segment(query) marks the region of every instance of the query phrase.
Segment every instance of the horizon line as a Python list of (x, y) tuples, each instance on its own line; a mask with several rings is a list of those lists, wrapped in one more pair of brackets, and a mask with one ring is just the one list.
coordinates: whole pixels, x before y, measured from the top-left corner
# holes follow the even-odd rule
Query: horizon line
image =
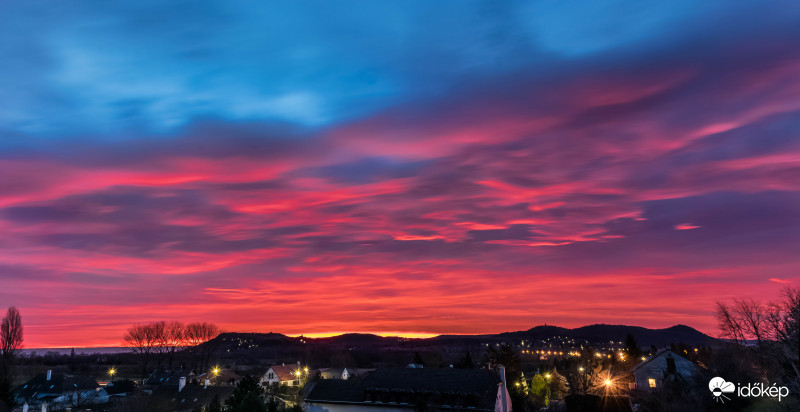
[[(225, 330), (220, 333), (263, 334), (280, 334), (288, 337), (297, 338), (301, 337), (314, 339), (334, 337), (350, 334), (373, 335), (383, 337), (394, 337), (412, 339), (427, 339), (439, 336), (467, 336), (494, 335), (504, 333), (523, 332), (535, 328), (545, 326), (555, 327), (572, 330), (595, 325), (618, 326), (637, 327), (652, 330), (659, 330), (668, 329), (677, 326), (686, 326), (712, 337), (717, 338), (716, 336), (710, 335), (692, 326), (681, 323), (677, 323), (667, 327), (657, 328), (634, 325), (603, 323), (598, 323), (588, 324), (572, 328), (545, 323), (524, 329), (512, 330), (497, 332), (469, 333), (443, 333), (421, 332), (410, 332), (388, 331), (383, 332), (369, 331), (346, 331), (302, 333), (286, 333), (271, 331), (266, 332)], [(127, 346), (116, 344), (103, 344), (84, 346), (54, 346), (46, 347), (22, 348), (22, 350), (29, 351), (37, 350), (80, 349), (123, 348)]]

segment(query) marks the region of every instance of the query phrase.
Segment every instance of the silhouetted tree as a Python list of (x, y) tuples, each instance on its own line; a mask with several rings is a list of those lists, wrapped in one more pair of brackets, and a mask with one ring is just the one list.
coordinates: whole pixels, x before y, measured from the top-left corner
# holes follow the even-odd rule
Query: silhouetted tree
[(504, 344), (497, 348), (490, 345), (485, 356), (485, 361), (494, 366), (503, 366), (505, 369), (505, 376), (508, 383), (508, 389), (512, 402), (512, 410), (521, 411), (526, 403), (526, 397), (521, 385), (515, 385), (521, 382), (522, 376), (520, 356), (509, 344)]
[(247, 375), (239, 381), (236, 388), (226, 402), (229, 411), (234, 412), (266, 412), (267, 408), (264, 397), (263, 389), (259, 384), (258, 380), (249, 375)]
[(206, 412), (222, 412), (223, 410), (219, 395), (215, 395), (209, 404), (206, 408)]
[(475, 364), (473, 360), (469, 351), (467, 351), (462, 358), (459, 359), (454, 365), (454, 367), (459, 368), (467, 369), (474, 368)]
[(494, 365), (502, 365), (505, 369), (507, 379), (512, 382), (520, 379), (522, 371), (521, 370), (520, 354), (508, 344), (502, 344), (498, 349), (493, 346), (489, 346), (486, 355), (486, 361)]
[(231, 412), (267, 412), (267, 407), (264, 401), (263, 397), (261, 397), (256, 394), (251, 392), (246, 394), (239, 405), (230, 409)]
[[(720, 326), (721, 336), (729, 339), (733, 344), (730, 350), (736, 350), (741, 363), (747, 362), (759, 366), (762, 379), (789, 387), (791, 395), (800, 393), (800, 287), (789, 287), (784, 290), (781, 299), (765, 303), (749, 299), (735, 299), (733, 304), (717, 303), (717, 317)], [(794, 405), (800, 406), (800, 400), (793, 396)]]
[(424, 365), (424, 362), (419, 352), (415, 352), (413, 360), (414, 365), (415, 364)]
[(162, 356), (166, 357), (165, 363), (168, 368), (172, 369), (175, 353), (179, 347), (185, 345), (185, 326), (180, 322), (172, 321), (174, 322), (163, 323), (163, 327), (159, 336), (159, 345)]
[(628, 355), (630, 360), (634, 362), (638, 362), (639, 358), (640, 358), (642, 353), (638, 343), (632, 334), (628, 333), (625, 339), (625, 343), (626, 351)]
[(208, 369), (210, 358), (218, 344), (208, 343), (222, 333), (222, 330), (216, 325), (212, 323), (199, 322), (197, 323), (191, 323), (186, 326), (184, 333), (184, 341), (186, 345), (192, 347), (188, 349), (192, 355), (192, 369), (200, 367), (204, 370)]
[(124, 344), (132, 348), (133, 352), (140, 355), (142, 366), (141, 378), (143, 383), (147, 375), (147, 368), (152, 354), (157, 350), (159, 341), (158, 328), (152, 324), (136, 324), (129, 328), (123, 338)]
[(279, 404), (277, 400), (274, 396), (270, 396), (267, 400), (267, 412), (277, 412), (278, 410), (278, 406)]
[(7, 312), (0, 325), (0, 402), (10, 406), (12, 400), (11, 391), (13, 383), (14, 371), (13, 371), (17, 355), (23, 344), (23, 329), (20, 312), (13, 306), (8, 308)]

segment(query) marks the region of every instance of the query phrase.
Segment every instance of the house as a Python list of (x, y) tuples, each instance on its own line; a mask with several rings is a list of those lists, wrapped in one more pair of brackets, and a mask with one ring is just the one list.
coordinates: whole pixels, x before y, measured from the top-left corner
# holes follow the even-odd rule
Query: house
[(196, 382), (203, 383), (208, 379), (210, 384), (222, 386), (235, 386), (241, 380), (241, 376), (232, 370), (220, 368), (211, 373), (205, 373), (197, 376)]
[(295, 365), (286, 365), (286, 364), (270, 366), (264, 375), (261, 380), (262, 385), (267, 385), (278, 384), (288, 386), (298, 386), (303, 373), (307, 373), (307, 370), (300, 367), (299, 363)]
[(176, 387), (180, 384), (182, 378), (184, 379), (184, 383), (195, 381), (197, 380), (197, 376), (193, 371), (181, 369), (173, 370), (163, 370), (159, 369), (154, 371), (144, 382), (144, 386), (147, 391), (161, 386)]
[(123, 397), (128, 396), (136, 392), (137, 388), (136, 383), (130, 380), (117, 380), (106, 383), (103, 387), (109, 397)]
[(662, 387), (666, 381), (670, 380), (684, 383), (701, 372), (701, 367), (668, 349), (662, 349), (650, 358), (643, 361), (638, 364), (631, 369), (631, 373), (634, 378), (634, 389), (645, 391), (651, 391)]
[(319, 375), (321, 379), (337, 379), (346, 380), (355, 377), (363, 375), (376, 369), (358, 368), (345, 368), (341, 369), (335, 368), (320, 368), (319, 371)]
[(308, 406), (306, 412), (362, 412), (379, 411), (384, 412), (397, 411), (466, 409), (489, 412), (511, 412), (510, 398), (504, 382), (503, 371), (499, 375), (487, 369), (456, 369), (450, 368), (440, 369), (418, 368), (387, 368), (374, 370), (357, 379), (342, 380), (338, 379), (320, 380), (314, 383), (307, 395), (305, 401)]
[(232, 394), (235, 388), (230, 386), (207, 386), (204, 384), (193, 384), (189, 383), (179, 387), (164, 386), (157, 388), (149, 398), (150, 405), (168, 406), (168, 410), (179, 412), (200, 410), (208, 406), (213, 402), (217, 401), (223, 404)]
[(54, 373), (50, 370), (45, 373), (40, 373), (19, 387), (15, 389), (13, 394), (15, 402), (21, 404), (26, 403), (30, 405), (46, 403), (53, 405), (75, 406), (103, 404), (108, 402), (109, 396), (96, 380), (90, 377), (81, 375), (68, 375), (60, 373)]

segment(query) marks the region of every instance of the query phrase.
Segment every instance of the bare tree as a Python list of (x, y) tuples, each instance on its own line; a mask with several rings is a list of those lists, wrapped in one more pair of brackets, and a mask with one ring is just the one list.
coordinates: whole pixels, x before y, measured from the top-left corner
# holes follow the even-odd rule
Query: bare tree
[(162, 347), (162, 351), (167, 355), (167, 361), (168, 368), (172, 369), (175, 354), (177, 349), (185, 345), (185, 327), (183, 323), (175, 321), (164, 324), (160, 346)]
[(793, 392), (800, 391), (800, 288), (790, 287), (785, 289), (780, 300), (767, 303), (758, 302), (751, 299), (736, 299), (731, 306), (723, 303), (717, 303), (717, 316), (722, 337), (731, 340), (736, 348), (753, 359), (753, 363), (759, 367), (764, 375), (774, 381), (779, 380), (790, 386)]
[(123, 338), (124, 344), (132, 348), (134, 352), (140, 355), (142, 363), (142, 383), (146, 377), (148, 364), (152, 355), (158, 350), (159, 341), (158, 328), (152, 324), (135, 324), (129, 328)]
[(197, 362), (199, 357), (199, 366), (204, 369), (208, 368), (211, 356), (217, 345), (206, 344), (222, 333), (221, 329), (216, 325), (212, 323), (200, 322), (187, 324), (185, 331), (185, 341), (187, 345), (192, 347), (191, 350), (193, 362), (193, 368), (198, 367)]
[(7, 312), (0, 325), (0, 401), (10, 402), (11, 394), (11, 387), (13, 383), (13, 370), (16, 357), (23, 344), (23, 327), (20, 312), (13, 306), (8, 308)]

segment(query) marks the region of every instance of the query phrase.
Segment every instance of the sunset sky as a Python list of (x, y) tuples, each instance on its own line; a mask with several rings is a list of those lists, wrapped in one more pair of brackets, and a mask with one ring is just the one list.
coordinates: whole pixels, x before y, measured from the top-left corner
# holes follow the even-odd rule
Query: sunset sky
[(495, 1), (199, 2), (194, 0), (117, 2), (7, 1), (0, 6), (0, 307), (18, 306), (24, 319), (26, 347), (116, 346), (129, 324), (154, 320), (211, 321), (230, 331), (299, 333), (370, 332), (411, 334), (482, 333), (525, 329), (544, 323), (573, 327), (602, 322), (664, 328), (681, 322), (715, 336), (714, 302), (744, 296), (767, 300), (800, 279), (800, 3), (794, 1), (603, 1)]

